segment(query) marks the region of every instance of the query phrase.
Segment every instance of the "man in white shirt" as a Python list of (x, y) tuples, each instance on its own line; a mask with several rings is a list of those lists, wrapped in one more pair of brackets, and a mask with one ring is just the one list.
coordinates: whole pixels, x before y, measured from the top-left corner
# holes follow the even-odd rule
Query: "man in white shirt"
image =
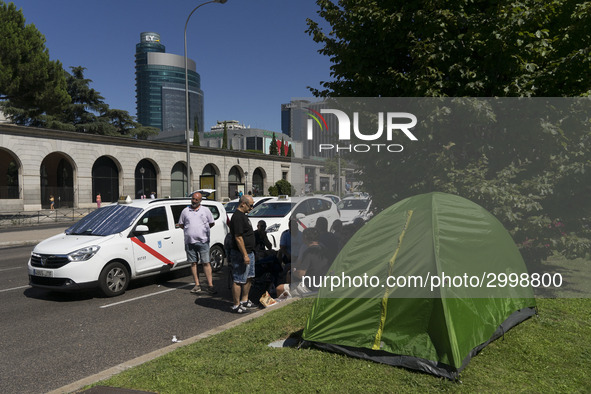
[(202, 195), (198, 191), (192, 195), (191, 206), (186, 207), (181, 213), (179, 220), (178, 226), (184, 230), (185, 249), (188, 261), (191, 262), (191, 270), (195, 282), (195, 286), (190, 293), (198, 294), (203, 292), (200, 285), (197, 267), (197, 254), (199, 254), (199, 262), (202, 266), (205, 274), (208, 286), (204, 291), (211, 295), (218, 293), (214, 288), (212, 280), (212, 270), (210, 262), (210, 252), (209, 248), (210, 236), (210, 229), (215, 224), (212, 213), (208, 208), (201, 205)]

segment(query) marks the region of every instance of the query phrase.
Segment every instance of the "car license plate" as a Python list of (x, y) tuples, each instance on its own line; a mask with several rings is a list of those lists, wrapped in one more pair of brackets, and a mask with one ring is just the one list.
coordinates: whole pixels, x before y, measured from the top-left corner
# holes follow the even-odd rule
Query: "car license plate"
[(34, 269), (33, 271), (33, 275), (35, 276), (44, 277), (53, 277), (53, 271), (46, 270)]

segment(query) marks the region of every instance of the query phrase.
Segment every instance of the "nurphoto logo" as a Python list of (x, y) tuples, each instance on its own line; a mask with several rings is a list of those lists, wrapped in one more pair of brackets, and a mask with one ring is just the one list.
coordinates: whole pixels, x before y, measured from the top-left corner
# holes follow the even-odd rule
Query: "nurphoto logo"
[(313, 126), (315, 121), (322, 132), (328, 132), (328, 125), (326, 120), (321, 114), (330, 114), (335, 115), (338, 123), (338, 141), (351, 141), (351, 129), (356, 138), (363, 141), (376, 141), (381, 140), (385, 130), (387, 145), (386, 143), (354, 144), (344, 145), (323, 143), (319, 145), (319, 152), (330, 150), (354, 152), (368, 152), (374, 150), (379, 152), (383, 149), (389, 152), (401, 152), (405, 148), (400, 144), (389, 144), (393, 139), (395, 129), (401, 131), (409, 140), (414, 141), (418, 140), (414, 134), (409, 130), (417, 125), (417, 119), (415, 115), (405, 112), (380, 112), (377, 114), (378, 126), (377, 131), (368, 134), (361, 131), (359, 127), (359, 112), (353, 112), (353, 123), (346, 113), (340, 110), (332, 109), (320, 109), (320, 112), (315, 111), (310, 108), (306, 108), (310, 117), (307, 121), (307, 140), (313, 140)]

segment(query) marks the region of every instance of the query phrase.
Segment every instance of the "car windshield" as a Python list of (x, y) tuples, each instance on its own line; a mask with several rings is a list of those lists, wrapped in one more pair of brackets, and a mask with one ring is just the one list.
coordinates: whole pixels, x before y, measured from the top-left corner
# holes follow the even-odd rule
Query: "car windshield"
[(69, 235), (86, 235), (105, 236), (119, 233), (131, 226), (134, 221), (140, 214), (143, 211), (142, 208), (120, 205), (110, 205), (103, 208), (95, 210), (67, 229), (65, 233)]
[(345, 199), (346, 200), (342, 200), (338, 205), (339, 210), (362, 210), (366, 209), (369, 203), (369, 200), (357, 199), (353, 199), (349, 200)]
[(295, 204), (287, 202), (268, 202), (259, 205), (251, 211), (248, 215), (250, 217), (285, 217), (292, 209)]
[(239, 202), (228, 202), (225, 206), (226, 212), (230, 214), (233, 214), (238, 207), (239, 206)]

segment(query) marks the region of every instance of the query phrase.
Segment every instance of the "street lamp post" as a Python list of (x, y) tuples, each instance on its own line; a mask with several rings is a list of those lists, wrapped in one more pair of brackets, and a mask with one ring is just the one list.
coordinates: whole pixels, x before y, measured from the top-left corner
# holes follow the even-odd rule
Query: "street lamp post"
[(244, 194), (247, 194), (248, 192), (248, 172), (246, 171), (244, 172), (245, 178), (245, 190)]
[(187, 47), (187, 27), (189, 20), (195, 11), (202, 6), (206, 4), (213, 3), (218, 3), (223, 4), (227, 2), (227, 0), (212, 0), (203, 3), (195, 7), (191, 12), (187, 18), (184, 29), (184, 50), (185, 94), (186, 127), (186, 151), (188, 192), (192, 192), (191, 183), (190, 158), (190, 141), (189, 118), (189, 100), (188, 77)]
[(142, 185), (142, 192), (141, 196), (145, 195), (144, 177), (145, 170), (142, 166), (139, 171), (140, 171), (141, 175)]
[(338, 166), (337, 185), (337, 195), (340, 197), (338, 198), (342, 198), (342, 194), (341, 177), (341, 160), (340, 155), (337, 151)]

